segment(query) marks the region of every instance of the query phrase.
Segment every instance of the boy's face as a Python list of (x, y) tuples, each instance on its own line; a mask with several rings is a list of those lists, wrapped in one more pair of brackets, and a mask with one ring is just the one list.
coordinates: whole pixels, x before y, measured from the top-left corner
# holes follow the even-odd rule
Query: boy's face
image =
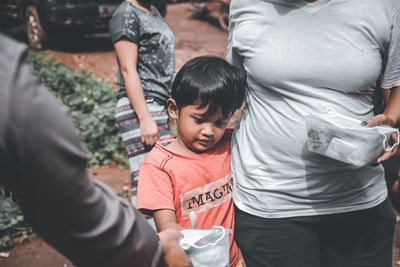
[(169, 114), (172, 119), (176, 119), (177, 127), (177, 132), (178, 132), (176, 141), (180, 148), (181, 149), (188, 149), (188, 152), (202, 153), (210, 149), (220, 140), (224, 133), (230, 118), (230, 116), (224, 118), (220, 110), (214, 114), (207, 116), (203, 116), (207, 112), (208, 106), (200, 110), (199, 105), (190, 105), (178, 109), (174, 100), (169, 98), (168, 103), (168, 108)]

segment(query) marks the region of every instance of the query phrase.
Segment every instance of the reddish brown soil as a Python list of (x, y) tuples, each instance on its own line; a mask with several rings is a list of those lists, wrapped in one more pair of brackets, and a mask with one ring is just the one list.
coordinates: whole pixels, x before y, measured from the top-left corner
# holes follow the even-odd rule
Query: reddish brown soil
[[(226, 53), (227, 39), (227, 33), (221, 30), (215, 21), (211, 20), (201, 20), (192, 18), (192, 12), (187, 10), (187, 3), (169, 5), (166, 19), (175, 34), (176, 56), (176, 68), (179, 69), (185, 62), (193, 57), (201, 55), (215, 55), (224, 57)], [(57, 43), (48, 51), (54, 58), (63, 62), (70, 67), (79, 69), (84, 68), (99, 76), (105, 81), (110, 82), (116, 89), (115, 80), (117, 68), (115, 57), (112, 46), (106, 34), (99, 36), (66, 42)], [(33, 267), (52, 266), (69, 267), (74, 265), (71, 262), (48, 245), (40, 238), (35, 238), (28, 242), (17, 246), (10, 251), (9, 257), (5, 258), (0, 258), (0, 267), (10, 266), (15, 267)], [(106, 166), (90, 171), (93, 177), (102, 181), (108, 184), (117, 190), (125, 191), (129, 189), (129, 170)], [(395, 262), (400, 260), (400, 228), (398, 223), (396, 235), (396, 245), (393, 246)], [(400, 266), (400, 261), (399, 265), (393, 264), (393, 267)]]
[[(199, 19), (193, 18), (191, 11), (187, 9), (188, 3), (177, 4), (169, 5), (166, 19), (175, 35), (176, 61), (176, 67), (177, 71), (186, 61), (196, 56), (205, 55), (215, 55), (225, 57), (226, 53), (227, 39), (227, 33), (218, 27), (217, 23), (212, 18), (204, 19)], [(115, 87), (117, 67), (115, 56), (111, 43), (108, 38), (107, 34), (99, 35), (94, 38), (77, 40), (71, 43), (62, 43), (53, 49), (47, 51), (55, 58), (63, 62), (67, 65), (74, 68), (85, 68), (96, 74), (104, 80), (112, 83)]]
[[(227, 33), (220, 29), (213, 20), (204, 20), (192, 18), (192, 13), (187, 8), (187, 3), (169, 5), (166, 19), (175, 34), (176, 56), (176, 68), (179, 69), (185, 62), (193, 57), (201, 55), (215, 55), (225, 57), (227, 42)], [(70, 42), (59, 41), (54, 44), (48, 52), (51, 55), (56, 59), (63, 62), (70, 67), (80, 69), (84, 68), (100, 77), (105, 81), (109, 82), (116, 88), (115, 81), (117, 66), (114, 51), (107, 34), (102, 34), (94, 37), (77, 39)], [(74, 266), (70, 261), (51, 247), (40, 238), (33, 238), (28, 242), (18, 245), (9, 252), (9, 256), (5, 258), (0, 257), (0, 267), (10, 266), (15, 267), (37, 267), (50, 266), (69, 267)], [(93, 177), (102, 181), (119, 191), (125, 191), (129, 189), (129, 170), (106, 166), (90, 171)], [(22, 40), (23, 34), (17, 32), (16, 37)]]
[[(0, 267), (40, 267), (47, 266), (51, 267), (55, 266), (60, 267), (70, 267), (74, 266), (70, 261), (40, 238), (36, 237), (37, 238), (31, 238), (29, 242), (25, 242), (22, 244), (18, 245), (10, 251), (9, 257), (5, 258), (0, 258)], [(129, 190), (129, 169), (120, 169), (106, 166), (89, 171), (93, 178), (103, 181), (119, 191), (125, 191)]]

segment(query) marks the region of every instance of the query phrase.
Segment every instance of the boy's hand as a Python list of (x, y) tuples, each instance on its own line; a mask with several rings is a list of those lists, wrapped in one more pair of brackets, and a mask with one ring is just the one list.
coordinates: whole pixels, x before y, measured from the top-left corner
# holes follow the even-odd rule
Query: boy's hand
[(160, 239), (163, 245), (164, 260), (166, 264), (166, 266), (171, 267), (193, 267), (192, 263), (185, 253), (179, 246), (179, 241), (182, 237), (182, 234), (178, 230), (170, 228), (165, 230), (158, 233)]

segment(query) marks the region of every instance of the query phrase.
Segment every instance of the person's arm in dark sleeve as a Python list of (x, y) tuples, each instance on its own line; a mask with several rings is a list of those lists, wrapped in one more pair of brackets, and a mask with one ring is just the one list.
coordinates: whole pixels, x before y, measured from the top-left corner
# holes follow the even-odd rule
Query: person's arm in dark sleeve
[(0, 120), (1, 125), (0, 132), (0, 152), (2, 183), (12, 190), (20, 200), (24, 214), (37, 232), (48, 242), (79, 266), (150, 266), (160, 255), (159, 238), (143, 217), (127, 202), (120, 198), (108, 187), (91, 179), (86, 172), (87, 156), (82, 152), (77, 132), (68, 116), (66, 108), (61, 108), (57, 100), (34, 78), (28, 66), (24, 62), (24, 53), (22, 47), (14, 42), (10, 42), (12, 49), (0, 44), (1, 59), (0, 68), (1, 76), (2, 104)]

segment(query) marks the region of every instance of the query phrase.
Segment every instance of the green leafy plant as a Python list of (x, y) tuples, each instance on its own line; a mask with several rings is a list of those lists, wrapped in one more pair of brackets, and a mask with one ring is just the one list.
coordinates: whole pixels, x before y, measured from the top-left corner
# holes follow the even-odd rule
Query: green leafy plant
[(100, 165), (107, 165), (113, 160), (120, 166), (126, 166), (127, 162), (124, 148), (114, 116), (116, 103), (115, 90), (113, 90), (110, 84), (104, 82), (98, 77), (89, 72), (69, 68), (64, 64), (53, 59), (47, 54), (43, 52), (30, 51), (28, 55), (27, 60), (32, 69), (33, 74), (37, 76), (42, 83), (69, 109), (70, 115), (75, 126), (79, 130), (83, 148), (90, 156), (90, 167), (97, 167)]
[(31, 226), (24, 221), (24, 217), (18, 204), (12, 200), (12, 196), (6, 197), (2, 188), (0, 188), (0, 211), (1, 209), (0, 218), (0, 249), (6, 249), (11, 247), (16, 244), (20, 243), (27, 239), (33, 232)]
[[(114, 111), (116, 103), (115, 90), (113, 90), (110, 84), (104, 82), (98, 77), (86, 71), (81, 71), (69, 68), (62, 63), (54, 60), (44, 52), (30, 51), (27, 58), (27, 62), (31, 66), (33, 74), (37, 76), (39, 79), (69, 110), (70, 115), (75, 126), (79, 130), (83, 149), (90, 156), (89, 167), (95, 168), (101, 165), (106, 165), (113, 161), (120, 166), (127, 166), (127, 161), (125, 151), (114, 116)], [(3, 190), (0, 187), (0, 248), (5, 249), (10, 248), (16, 244), (25, 240), (33, 234), (32, 228), (24, 221), (24, 217), (17, 203), (13, 201), (11, 197), (5, 197)], [(129, 192), (125, 190), (118, 193), (123, 197), (129, 198)]]
[(132, 191), (130, 185), (130, 180), (126, 180), (125, 179), (124, 184), (121, 189), (114, 189), (117, 195), (123, 198), (129, 202), (130, 202), (132, 195)]

